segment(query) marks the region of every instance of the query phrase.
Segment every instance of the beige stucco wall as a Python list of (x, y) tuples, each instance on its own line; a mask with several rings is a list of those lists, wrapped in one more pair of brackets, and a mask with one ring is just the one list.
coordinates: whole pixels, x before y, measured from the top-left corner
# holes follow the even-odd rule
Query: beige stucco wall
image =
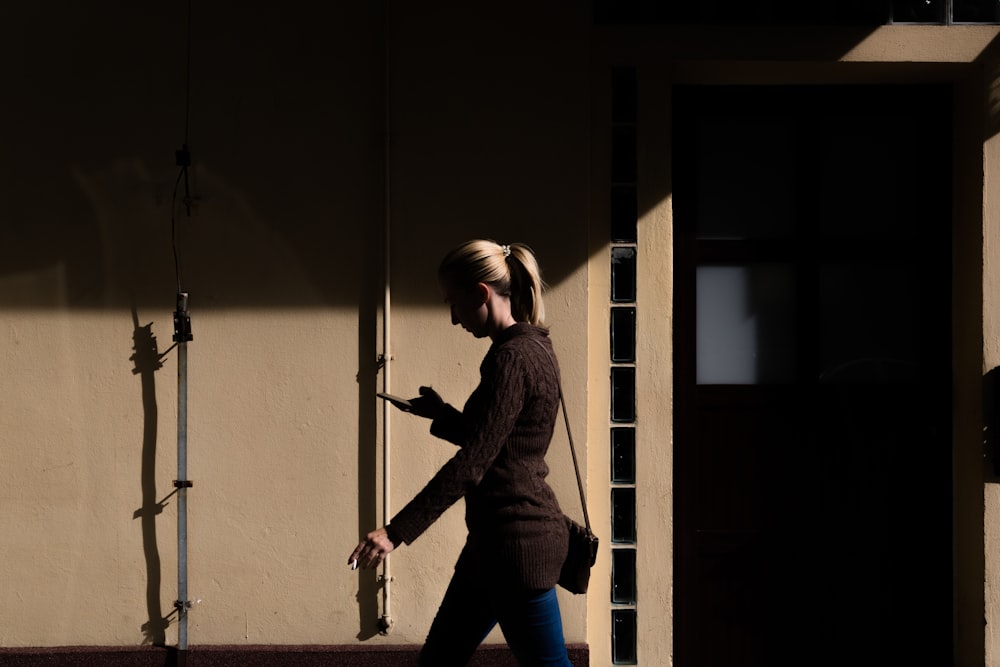
[[(283, 644), (420, 643), (464, 537), (460, 505), (392, 559), (391, 633), (377, 632), (384, 602), (374, 573), (351, 573), (343, 563), (359, 535), (381, 522), (385, 439), (377, 356), (389, 352), (392, 392), (406, 394), (427, 383), (458, 403), (471, 390), (485, 345), (450, 325), (434, 281), (433, 270), (444, 249), (473, 235), (525, 241), (535, 247), (552, 288), (547, 303), (577, 441), (587, 468), (591, 515), (605, 545), (588, 599), (561, 596), (568, 640), (590, 642), (593, 665), (610, 663), (607, 329), (607, 74), (610, 63), (637, 63), (642, 87), (637, 394), (640, 663), (669, 664), (671, 653), (671, 214), (669, 194), (669, 86), (672, 81), (816, 81), (955, 80), (960, 90), (959, 114), (974, 116), (991, 90), (992, 27), (899, 27), (802, 35), (683, 31), (592, 32), (586, 12), (568, 1), (515, 9), (425, 8), (277, 8), (261, 13), (197, 6), (193, 23), (191, 123), (193, 218), (177, 208), (185, 287), (191, 294), (194, 340), (189, 346), (190, 598), (203, 600), (190, 613), (191, 644)], [(10, 129), (0, 186), (0, 444), (0, 581), (8, 604), (0, 605), (0, 647), (176, 643), (176, 625), (162, 623), (176, 597), (175, 471), (177, 354), (171, 343), (175, 280), (170, 234), (175, 150), (184, 139), (184, 11), (122, 5), (97, 10), (10, 8), (19, 31), (0, 47), (7, 76), (0, 120)], [(1000, 507), (995, 484), (982, 485), (979, 396), (981, 374), (1000, 364), (996, 294), (997, 140), (980, 143), (972, 120), (959, 139), (956, 323), (956, 563), (957, 664), (999, 664), (996, 524)], [(451, 452), (416, 419), (390, 411), (390, 512), (411, 497)], [(552, 449), (553, 484), (572, 513), (577, 497), (565, 439), (560, 430)], [(133, 338), (148, 326), (163, 366), (135, 354)], [(384, 312), (387, 256), (391, 310)]]
[[(567, 2), (532, 11), (533, 23), (514, 40), (515, 13), (471, 13), (460, 3), (434, 11), (396, 6), (387, 18), (382, 3), (368, 7), (278, 7), (255, 13), (232, 6), (194, 7), (190, 137), (194, 216), (176, 207), (184, 289), (189, 292), (194, 338), (188, 346), (189, 599), (202, 601), (189, 613), (190, 644), (421, 643), (464, 538), (461, 503), (413, 545), (392, 556), (392, 633), (377, 633), (382, 597), (374, 572), (350, 572), (345, 560), (361, 534), (381, 524), (383, 442), (376, 357), (383, 352), (383, 266), (390, 262), (392, 389), (405, 395), (428, 383), (459, 405), (474, 386), (486, 345), (452, 326), (434, 277), (437, 261), (452, 244), (478, 235), (531, 244), (552, 287), (547, 309), (586, 463), (589, 103), (586, 17)], [(0, 191), (7, 202), (0, 227), (0, 395), (3, 442), (0, 578), (7, 603), (0, 608), (0, 646), (175, 644), (176, 623), (162, 624), (177, 596), (176, 477), (177, 349), (170, 349), (176, 285), (170, 235), (175, 152), (184, 139), (185, 11), (122, 4), (92, 11), (11, 9), (23, 31), (1, 49), (9, 70), (0, 118), (11, 131)], [(391, 415), (391, 506), (398, 509), (454, 450), (428, 435), (426, 421)], [(567, 443), (562, 435), (553, 443), (552, 481), (570, 511), (578, 504)], [(563, 599), (568, 640), (586, 640), (585, 598)], [(135, 331), (152, 334), (162, 359), (132, 360)]]
[[(983, 353), (981, 370), (985, 374), (1000, 366), (1000, 303), (996, 300), (1000, 290), (1000, 194), (997, 175), (1000, 168), (1000, 139), (995, 135), (997, 106), (997, 60), (995, 56), (987, 62), (984, 73), (984, 82), (988, 131), (983, 146), (983, 194), (982, 277)], [(985, 458), (989, 482), (984, 489), (984, 518), (985, 590), (984, 601), (985, 665), (1000, 665), (1000, 635), (996, 630), (1000, 623), (1000, 553), (997, 527), (1000, 522), (1000, 486), (991, 468), (997, 454), (994, 448)], [(994, 431), (987, 442), (996, 448), (997, 435)]]

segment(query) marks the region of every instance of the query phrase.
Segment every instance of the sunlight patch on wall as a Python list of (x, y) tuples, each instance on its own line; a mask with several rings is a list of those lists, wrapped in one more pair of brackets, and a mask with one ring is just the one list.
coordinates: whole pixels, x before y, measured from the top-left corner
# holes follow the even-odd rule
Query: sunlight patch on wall
[(901, 26), (897, 25), (877, 28), (839, 59), (843, 62), (911, 62), (970, 63), (976, 61), (1000, 32), (1000, 27), (994, 25), (938, 26), (919, 25)]

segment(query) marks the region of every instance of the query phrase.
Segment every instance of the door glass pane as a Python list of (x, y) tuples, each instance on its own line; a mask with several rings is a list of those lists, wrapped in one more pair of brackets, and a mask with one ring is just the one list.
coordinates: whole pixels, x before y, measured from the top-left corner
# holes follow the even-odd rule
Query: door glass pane
[(697, 141), (698, 149), (696, 172), (698, 208), (696, 222), (697, 236), (701, 239), (785, 238), (794, 230), (794, 203), (795, 165), (794, 135), (787, 122), (755, 117), (727, 118), (703, 118), (699, 124)]
[[(901, 162), (885, 124), (874, 119), (859, 118), (829, 120), (816, 135), (817, 182), (818, 198), (815, 205), (822, 235), (827, 238), (850, 237), (904, 237), (911, 232), (908, 226), (913, 222), (896, 210), (897, 193), (917, 182), (906, 173), (911, 168)], [(909, 127), (901, 120), (896, 123), (918, 135), (921, 128)]]
[(787, 383), (795, 380), (796, 343), (795, 338), (795, 281), (792, 267), (783, 263), (728, 266), (700, 266), (696, 273), (696, 359), (698, 384), (746, 384)]
[(820, 269), (820, 329), (821, 381), (833, 383), (884, 383), (903, 382), (916, 379), (920, 331), (930, 325), (920, 322), (920, 304), (917, 287), (921, 282), (913, 269), (899, 264), (852, 263), (823, 265)]

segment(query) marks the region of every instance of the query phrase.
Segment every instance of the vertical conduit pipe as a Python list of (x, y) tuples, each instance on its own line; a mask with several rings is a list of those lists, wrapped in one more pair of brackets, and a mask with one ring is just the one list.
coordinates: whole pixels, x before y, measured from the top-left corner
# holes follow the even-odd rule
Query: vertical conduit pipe
[(175, 604), (178, 614), (178, 663), (181, 667), (185, 665), (188, 646), (187, 615), (190, 605), (187, 596), (187, 489), (192, 484), (187, 478), (187, 342), (192, 339), (188, 309), (188, 294), (182, 292), (177, 294), (177, 310), (174, 315), (174, 339), (177, 343), (178, 375), (177, 447), (177, 478), (173, 484), (177, 488), (178, 572), (178, 597)]
[(187, 0), (186, 32), (185, 105), (184, 136), (182, 148), (175, 153), (176, 162), (181, 168), (174, 190), (174, 199), (171, 205), (171, 221), (177, 288), (173, 338), (178, 348), (177, 470), (177, 477), (174, 482), (178, 497), (177, 501), (178, 595), (175, 605), (178, 615), (178, 667), (185, 667), (188, 647), (188, 633), (187, 614), (192, 604), (188, 601), (187, 585), (188, 581), (187, 542), (187, 490), (192, 484), (187, 478), (187, 343), (193, 339), (188, 308), (188, 293), (182, 290), (181, 263), (177, 240), (177, 225), (174, 206), (178, 187), (182, 178), (184, 183), (184, 199), (187, 215), (191, 217), (191, 201), (188, 170), (191, 164), (191, 158), (188, 146), (188, 133), (190, 122), (191, 56), (192, 0)]
[[(389, 401), (382, 401), (383, 411), (383, 525), (387, 525), (391, 518), (391, 406)], [(383, 391), (387, 393), (391, 391), (391, 375), (390, 371), (392, 359), (390, 345), (391, 338), (390, 321), (391, 293), (389, 278), (388, 225), (386, 223), (385, 285), (383, 313), (383, 345), (384, 353), (383, 376)], [(382, 583), (383, 589), (383, 613), (380, 623), (381, 632), (386, 635), (391, 630), (393, 623), (391, 615), (391, 553), (383, 561)]]
[[(386, 0), (385, 9), (385, 18), (384, 149), (384, 282), (383, 325), (383, 391), (391, 394), (391, 367), (392, 361), (391, 338), (391, 304), (390, 185), (391, 158), (390, 129), (389, 35), (390, 27), (389, 17), (391, 0)], [(391, 426), (391, 406), (388, 401), (382, 401), (383, 413), (383, 525), (387, 525), (391, 518)], [(381, 632), (386, 635), (392, 629), (393, 623), (391, 612), (391, 592), (392, 584), (390, 556), (388, 554), (383, 562), (382, 582), (383, 588), (383, 613), (380, 623)]]
[(187, 627), (187, 507), (186, 488), (181, 485), (186, 477), (186, 435), (187, 407), (187, 344), (182, 342), (178, 348), (178, 399), (179, 403), (178, 412), (178, 487), (178, 605), (179, 610), (178, 647), (180, 651), (186, 651), (188, 646)]

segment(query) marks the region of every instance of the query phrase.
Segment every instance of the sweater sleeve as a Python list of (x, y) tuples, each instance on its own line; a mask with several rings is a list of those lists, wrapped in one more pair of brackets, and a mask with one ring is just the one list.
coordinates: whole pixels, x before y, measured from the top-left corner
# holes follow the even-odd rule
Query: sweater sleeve
[(518, 355), (502, 351), (495, 355), (493, 368), (484, 368), (481, 382), (468, 401), (462, 414), (468, 439), (463, 446), (434, 476), (428, 483), (390, 522), (394, 534), (407, 544), (411, 543), (452, 505), (480, 482), (502, 449), (508, 437), (513, 430), (523, 406), (525, 389), (525, 372), (523, 361)]
[(432, 421), (430, 429), (431, 434), (437, 437), (445, 440), (460, 447), (465, 445), (468, 439), (468, 430), (465, 419), (464, 414), (449, 404), (446, 404), (442, 415)]

